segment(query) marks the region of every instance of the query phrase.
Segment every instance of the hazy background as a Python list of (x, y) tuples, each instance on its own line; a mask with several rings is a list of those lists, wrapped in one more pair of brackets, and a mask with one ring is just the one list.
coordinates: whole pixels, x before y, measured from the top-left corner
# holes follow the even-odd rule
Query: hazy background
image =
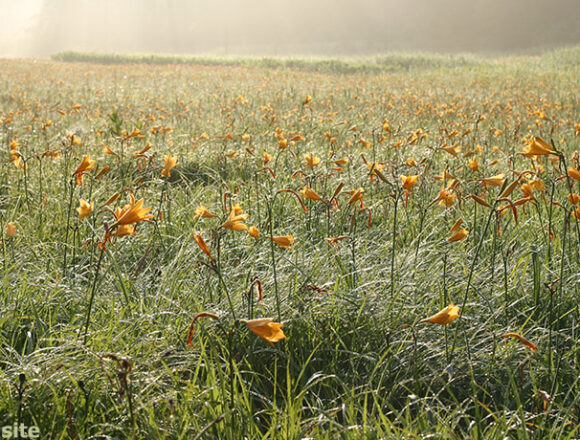
[(64, 50), (128, 53), (166, 53), (240, 55), (352, 55), (404, 50), (413, 50), (490, 52), (509, 51), (528, 52), (553, 46), (580, 43), (580, 0), (0, 0), (0, 56), (45, 56)]

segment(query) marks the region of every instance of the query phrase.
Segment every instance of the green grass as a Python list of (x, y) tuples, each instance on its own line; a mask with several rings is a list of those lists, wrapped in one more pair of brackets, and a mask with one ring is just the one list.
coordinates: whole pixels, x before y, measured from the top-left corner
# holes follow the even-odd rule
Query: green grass
[(446, 67), (476, 66), (484, 61), (472, 55), (453, 55), (397, 53), (385, 55), (370, 56), (359, 58), (349, 58), (259, 57), (229, 57), (145, 54), (141, 55), (137, 54), (86, 53), (69, 51), (54, 54), (50, 57), (55, 61), (92, 63), (109, 65), (113, 64), (137, 64), (162, 65), (177, 64), (209, 66), (242, 66), (281, 69), (293, 69), (316, 72), (353, 74), (358, 73), (382, 73), (431, 69)]
[[(0, 60), (0, 143), (4, 151), (0, 179), (0, 224), (16, 223), (16, 235), (3, 234), (0, 273), (0, 426), (22, 422), (53, 438), (242, 439), (523, 438), (573, 439), (579, 437), (579, 224), (570, 214), (569, 191), (580, 192), (577, 180), (568, 189), (562, 159), (541, 158), (535, 164), (520, 154), (526, 134), (553, 140), (568, 165), (578, 168), (578, 77), (574, 49), (536, 57), (476, 60), (459, 57), (395, 55), (364, 60), (212, 59), (68, 54), (55, 59), (96, 63), (82, 64), (38, 60)], [(481, 185), (480, 180), (504, 172), (507, 186), (516, 177), (515, 171), (534, 170), (546, 189), (534, 189), (535, 201), (517, 207), (517, 225), (511, 209), (500, 217), (468, 197), (475, 193), (493, 204), (503, 188)], [(124, 206), (131, 191), (152, 210), (153, 221), (140, 223), (134, 236), (120, 237), (108, 243), (100, 265), (98, 243), (115, 221), (103, 204), (116, 192), (123, 194), (110, 208)], [(271, 346), (237, 320), (271, 316), (284, 324), (285, 339)], [(229, 213), (224, 204), (239, 203), (262, 234), (257, 241), (244, 232), (220, 228)], [(294, 196), (279, 189), (301, 190), (307, 184), (327, 200), (343, 181), (339, 211), (308, 199), (306, 214)], [(445, 208), (434, 202), (443, 184), (433, 178), (447, 169), (458, 179), (461, 202)], [(419, 322), (452, 302), (461, 306), (461, 318), (444, 327)], [(98, 166), (86, 174), (82, 187), (74, 184), (73, 172), (88, 153)], [(465, 241), (448, 243), (449, 230), (459, 217), (470, 233)], [(365, 188), (363, 212), (348, 203), (346, 190)], [(75, 210), (81, 197), (96, 204), (91, 216), (79, 221)], [(294, 235), (293, 251), (270, 245), (270, 228), (273, 236)], [(164, 156), (171, 153), (179, 159), (170, 179), (161, 176)], [(420, 183), (405, 197), (399, 175), (420, 175)], [(212, 263), (191, 237), (200, 229), (217, 263)], [(501, 335), (517, 331), (538, 346), (537, 352)], [(220, 316), (196, 320), (192, 348), (186, 345), (191, 320), (202, 311)], [(360, 155), (384, 165), (381, 176), (372, 176)], [(12, 141), (28, 167), (24, 171), (10, 161)], [(217, 218), (195, 219), (194, 209), (202, 202)], [(255, 278), (263, 283), (263, 305), (249, 289)], [(314, 153), (322, 161), (313, 171), (304, 162), (305, 153)], [(299, 133), (305, 138), (280, 150), (280, 138), (289, 140)], [(445, 144), (462, 146), (457, 158), (440, 148)], [(468, 168), (469, 151), (479, 159), (479, 172)], [(346, 236), (335, 249), (324, 238)], [(133, 157), (149, 143), (152, 147), (142, 158)], [(333, 160), (350, 159), (340, 172)], [(125, 136), (138, 127), (144, 138)], [(544, 410), (542, 391), (553, 398)], [(97, 180), (97, 173), (107, 164), (111, 170)], [(522, 199), (521, 183), (510, 198)], [(58, 160), (42, 155), (59, 149)], [(89, 307), (91, 311), (86, 342), (84, 336)], [(119, 155), (104, 155), (104, 144)], [(265, 165), (262, 152), (275, 158)], [(72, 133), (83, 142), (74, 146)], [(405, 164), (413, 156), (417, 165)]]

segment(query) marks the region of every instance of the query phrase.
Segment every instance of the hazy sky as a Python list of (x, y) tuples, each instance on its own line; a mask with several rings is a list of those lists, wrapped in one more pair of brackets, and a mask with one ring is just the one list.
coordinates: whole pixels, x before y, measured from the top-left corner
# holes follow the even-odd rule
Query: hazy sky
[(155, 53), (288, 55), (305, 54), (355, 55), (397, 50), (474, 51), (526, 50), (556, 45), (580, 43), (580, 0), (169, 0), (0, 0), (0, 56), (47, 56), (57, 51), (71, 50), (127, 53)]

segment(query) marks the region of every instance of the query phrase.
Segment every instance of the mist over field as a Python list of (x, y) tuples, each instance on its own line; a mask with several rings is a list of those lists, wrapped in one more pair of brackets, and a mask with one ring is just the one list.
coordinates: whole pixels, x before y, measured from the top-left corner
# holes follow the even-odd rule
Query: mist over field
[(491, 52), (515, 51), (528, 52), (555, 46), (580, 43), (580, 2), (576, 0), (555, 0), (550, 2), (535, 0), (410, 0), (403, 2), (395, 0), (279, 0), (115, 0), (19, 0), (0, 0), (0, 57), (45, 56), (64, 50), (128, 53), (166, 53), (236, 55), (344, 55), (370, 54), (388, 51)]

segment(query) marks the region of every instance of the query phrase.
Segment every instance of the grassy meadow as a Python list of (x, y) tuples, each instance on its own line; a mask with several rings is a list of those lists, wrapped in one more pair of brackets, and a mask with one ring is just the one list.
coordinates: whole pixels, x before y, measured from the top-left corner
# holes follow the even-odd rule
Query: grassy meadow
[(354, 60), (227, 59), (61, 54), (50, 60), (0, 60), (0, 233), (0, 425), (38, 426), (42, 438), (59, 439), (580, 439), (580, 158), (580, 49), (570, 48), (539, 55), (495, 58), (393, 55)]

